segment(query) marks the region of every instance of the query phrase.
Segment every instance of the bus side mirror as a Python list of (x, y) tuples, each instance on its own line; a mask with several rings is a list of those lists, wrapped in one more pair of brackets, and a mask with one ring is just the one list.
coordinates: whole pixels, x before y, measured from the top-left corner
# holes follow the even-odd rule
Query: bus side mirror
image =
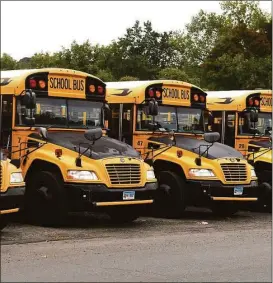
[(111, 119), (111, 111), (110, 107), (108, 103), (105, 103), (103, 106), (104, 115), (104, 119), (107, 120)]
[(35, 124), (34, 111), (35, 107), (36, 109), (36, 94), (31, 90), (26, 90), (24, 95), (21, 97), (21, 101), (22, 105), (24, 105), (26, 109), (29, 109), (29, 112), (27, 111), (28, 114), (24, 119), (25, 124), (29, 126), (33, 126)]
[(255, 111), (251, 111), (250, 114), (250, 122), (255, 123), (259, 122), (258, 121), (258, 113)]
[(98, 140), (102, 137), (103, 133), (101, 128), (92, 128), (90, 129), (89, 129), (84, 133), (84, 137), (88, 140), (94, 142)]
[(213, 143), (218, 141), (220, 138), (220, 134), (217, 132), (207, 132), (209, 133), (204, 133), (204, 140), (209, 143)]
[(148, 115), (155, 116), (159, 115), (158, 114), (159, 106), (158, 108), (158, 103), (154, 98), (152, 101), (151, 99), (148, 103)]
[(36, 95), (32, 90), (28, 90), (24, 93), (26, 94), (22, 97), (22, 104), (26, 106), (26, 108), (31, 109), (35, 109), (36, 107)]
[(246, 118), (249, 130), (250, 133), (253, 134), (257, 134), (258, 132), (257, 127), (256, 129), (256, 124), (258, 121), (258, 114), (257, 112), (252, 110), (253, 111), (247, 112), (245, 114), (245, 118)]

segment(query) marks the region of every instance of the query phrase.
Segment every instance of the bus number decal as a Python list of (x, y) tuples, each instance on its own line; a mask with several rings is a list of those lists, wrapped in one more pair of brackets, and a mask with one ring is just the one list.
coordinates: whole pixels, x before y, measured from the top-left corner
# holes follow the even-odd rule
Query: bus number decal
[(143, 141), (137, 141), (137, 146), (142, 146), (143, 145)]
[(244, 149), (245, 147), (245, 145), (243, 144), (239, 144), (239, 149)]

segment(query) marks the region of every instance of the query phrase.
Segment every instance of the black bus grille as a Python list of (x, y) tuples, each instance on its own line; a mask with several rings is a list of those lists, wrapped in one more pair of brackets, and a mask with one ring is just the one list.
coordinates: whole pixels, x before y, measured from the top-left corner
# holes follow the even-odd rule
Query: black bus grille
[(107, 164), (106, 167), (110, 180), (112, 185), (121, 185), (132, 184), (136, 184), (140, 183), (141, 179), (141, 174), (140, 165), (138, 164)]
[(246, 181), (247, 179), (247, 173), (246, 164), (233, 164), (227, 163), (229, 164), (221, 164), (221, 167), (223, 171), (225, 178), (226, 181), (229, 182), (239, 182)]

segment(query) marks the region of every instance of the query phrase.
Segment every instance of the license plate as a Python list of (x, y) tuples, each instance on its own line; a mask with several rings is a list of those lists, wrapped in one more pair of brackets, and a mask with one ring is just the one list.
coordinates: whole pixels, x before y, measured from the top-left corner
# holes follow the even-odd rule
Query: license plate
[(123, 194), (123, 200), (131, 200), (135, 199), (135, 191), (124, 191)]
[(238, 187), (234, 187), (234, 195), (242, 195), (243, 193), (243, 187), (239, 186)]

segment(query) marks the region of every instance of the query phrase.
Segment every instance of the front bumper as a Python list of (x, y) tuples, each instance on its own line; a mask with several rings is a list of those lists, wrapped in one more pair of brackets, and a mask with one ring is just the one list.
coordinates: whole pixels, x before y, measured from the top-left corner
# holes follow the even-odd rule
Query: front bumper
[(1, 214), (7, 214), (17, 212), (19, 208), (20, 209), (23, 208), (24, 198), (25, 191), (25, 187), (24, 186), (20, 187), (11, 187), (5, 192), (0, 194), (0, 208)]
[[(212, 201), (221, 201), (248, 202), (257, 201), (262, 194), (263, 189), (259, 186), (257, 181), (251, 181), (251, 183), (247, 185), (225, 185), (218, 181), (194, 181), (192, 180), (187, 182), (188, 201), (192, 204), (203, 204)], [(243, 191), (242, 195), (234, 195), (234, 188), (239, 186), (243, 187)]]
[[(121, 206), (130, 205), (136, 206), (145, 205), (153, 203), (158, 187), (158, 182), (154, 183), (146, 183), (145, 187), (131, 188), (109, 188), (102, 184), (86, 184), (66, 183), (65, 185), (66, 191), (68, 195), (69, 207), (71, 211), (91, 211), (105, 207)], [(135, 191), (135, 200), (123, 200), (123, 191)]]

